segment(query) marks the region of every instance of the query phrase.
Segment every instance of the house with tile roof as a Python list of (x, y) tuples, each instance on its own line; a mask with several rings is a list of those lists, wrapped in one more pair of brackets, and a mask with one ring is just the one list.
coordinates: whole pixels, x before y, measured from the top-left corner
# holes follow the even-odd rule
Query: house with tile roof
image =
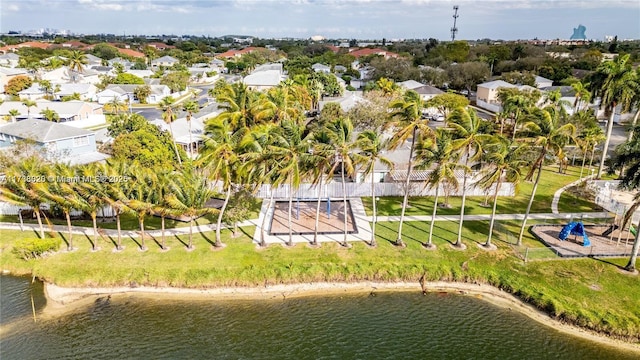
[(155, 59), (151, 60), (151, 67), (154, 68), (158, 68), (162, 66), (165, 67), (171, 67), (179, 63), (179, 60), (173, 57), (169, 56), (162, 56), (162, 57)]
[(231, 49), (227, 51), (217, 55), (214, 57), (226, 59), (231, 59), (235, 58), (240, 57), (245, 54), (247, 54), (262, 48), (252, 47), (247, 47), (243, 49)]
[(396, 53), (385, 50), (378, 48), (363, 48), (361, 49), (357, 49), (351, 50), (350, 48), (349, 54), (355, 57), (356, 59), (363, 56), (376, 55), (382, 56), (386, 59), (391, 58), (399, 58), (400, 56)]
[(61, 100), (64, 98), (78, 93), (80, 100), (85, 101), (96, 101), (97, 99), (96, 92), (97, 94), (97, 88), (95, 85), (88, 83), (73, 83), (69, 84), (61, 84), (55, 89), (54, 96), (54, 100)]
[(57, 101), (37, 100), (35, 106), (28, 108), (20, 101), (6, 101), (0, 104), (0, 117), (8, 116), (11, 110), (16, 110), (21, 114), (16, 117), (16, 120), (22, 120), (31, 118), (36, 119), (43, 119), (42, 111), (47, 109), (55, 111), (59, 116), (59, 123), (68, 122), (68, 125), (76, 127), (90, 126), (100, 124), (104, 124), (106, 120), (102, 110), (102, 105), (93, 103), (75, 100), (71, 101)]
[(4, 89), (10, 80), (18, 76), (30, 76), (26, 69), (17, 68), (0, 67), (0, 94), (4, 94)]

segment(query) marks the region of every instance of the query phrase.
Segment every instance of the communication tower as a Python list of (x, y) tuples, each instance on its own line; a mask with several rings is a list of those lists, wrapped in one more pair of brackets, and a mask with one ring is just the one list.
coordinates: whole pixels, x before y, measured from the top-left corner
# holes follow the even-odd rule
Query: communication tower
[(454, 19), (453, 26), (451, 29), (451, 36), (452, 42), (455, 41), (456, 33), (458, 32), (458, 28), (456, 26), (457, 18), (459, 17), (458, 12), (459, 7), (458, 5), (454, 5), (453, 7), (454, 13), (453, 17)]

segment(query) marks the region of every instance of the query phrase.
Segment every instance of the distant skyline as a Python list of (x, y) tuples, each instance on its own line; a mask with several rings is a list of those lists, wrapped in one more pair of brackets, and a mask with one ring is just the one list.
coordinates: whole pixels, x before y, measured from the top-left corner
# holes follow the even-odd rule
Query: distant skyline
[(453, 21), (453, 5), (459, 5), (457, 39), (475, 40), (484, 38), (510, 40), (525, 39), (569, 39), (577, 25), (585, 26), (587, 39), (604, 40), (605, 35), (617, 35), (619, 39), (640, 39), (640, 0), (525, 0), (517, 1), (495, 0), (293, 0), (51, 0), (0, 0), (0, 32), (17, 31), (26, 32), (43, 28), (68, 30), (75, 34), (158, 35), (162, 34), (219, 36), (233, 34), (269, 38), (289, 37), (306, 38), (316, 35), (334, 39), (378, 39), (435, 38), (448, 41)]

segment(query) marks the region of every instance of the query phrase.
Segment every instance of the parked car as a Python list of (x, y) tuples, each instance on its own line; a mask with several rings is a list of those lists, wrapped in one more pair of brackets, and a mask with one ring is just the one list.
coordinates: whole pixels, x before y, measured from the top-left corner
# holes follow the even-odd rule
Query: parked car
[(436, 114), (431, 117), (431, 120), (436, 121), (442, 122), (445, 121), (445, 117), (441, 114)]

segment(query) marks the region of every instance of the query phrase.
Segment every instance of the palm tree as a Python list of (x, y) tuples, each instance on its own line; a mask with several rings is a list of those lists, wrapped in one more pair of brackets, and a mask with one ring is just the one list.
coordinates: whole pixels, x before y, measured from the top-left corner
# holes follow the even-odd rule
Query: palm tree
[(213, 209), (205, 207), (205, 203), (214, 195), (212, 190), (209, 189), (205, 179), (197, 174), (192, 167), (177, 174), (174, 180), (171, 184), (171, 191), (166, 199), (168, 204), (182, 215), (188, 217), (190, 229), (189, 236), (189, 241), (187, 249), (193, 249), (193, 227), (194, 219), (207, 213), (211, 213)]
[(125, 203), (128, 208), (135, 212), (140, 228), (141, 236), (140, 251), (147, 251), (145, 240), (144, 222), (147, 215), (152, 214), (155, 206), (154, 201), (156, 194), (156, 187), (157, 181), (156, 174), (153, 170), (134, 163), (130, 168), (129, 174), (131, 178), (130, 193)]
[(483, 170), (483, 175), (478, 183), (484, 188), (488, 189), (495, 185), (492, 211), (487, 241), (483, 244), (487, 248), (494, 248), (491, 242), (495, 219), (498, 195), (503, 181), (511, 182), (514, 187), (514, 192), (517, 194), (521, 180), (521, 167), (525, 166), (526, 162), (522, 157), (522, 151), (524, 144), (517, 144), (500, 136), (496, 136), (484, 147), (487, 151), (485, 155), (485, 161), (490, 165)]
[(27, 107), (27, 115), (29, 119), (31, 118), (30, 115), (30, 108), (33, 107), (37, 106), (37, 104), (35, 101), (28, 99), (24, 99), (22, 102), (23, 105)]
[(124, 161), (116, 161), (101, 165), (100, 173), (111, 180), (101, 184), (102, 196), (105, 203), (111, 206), (116, 217), (117, 235), (116, 251), (123, 251), (122, 241), (120, 216), (127, 208), (126, 203), (129, 198), (129, 194), (131, 190), (130, 183), (130, 171), (128, 163)]
[(459, 163), (460, 152), (454, 151), (450, 134), (441, 130), (438, 130), (435, 137), (420, 138), (416, 146), (416, 168), (421, 169), (431, 169), (426, 181), (425, 186), (436, 190), (428, 240), (424, 246), (430, 249), (436, 248), (432, 241), (433, 229), (437, 212), (440, 187), (447, 189), (458, 189), (459, 186), (458, 179), (455, 174), (455, 169), (465, 166)]
[(425, 136), (432, 134), (432, 130), (428, 127), (428, 119), (422, 119), (422, 110), (424, 106), (423, 102), (420, 96), (417, 92), (409, 90), (405, 93), (401, 99), (395, 100), (390, 103), (392, 121), (386, 125), (397, 129), (390, 141), (389, 148), (394, 150), (401, 146), (411, 137), (411, 145), (409, 154), (404, 193), (401, 215), (398, 230), (398, 235), (395, 244), (398, 246), (405, 246), (402, 240), (402, 229), (406, 208), (408, 204), (408, 198), (415, 143), (417, 136)]
[(535, 172), (537, 169), (537, 174), (518, 238), (517, 245), (521, 245), (527, 220), (530, 212), (537, 189), (545, 159), (548, 154), (562, 158), (564, 147), (570, 139), (574, 136), (575, 128), (571, 123), (560, 126), (560, 122), (558, 114), (553, 108), (546, 107), (543, 109), (537, 109), (532, 113), (533, 119), (525, 124), (524, 123), (523, 132), (526, 137), (525, 141), (538, 149), (538, 155), (536, 160), (532, 165), (525, 179), (528, 181), (532, 179)]
[(57, 112), (48, 108), (44, 109), (39, 113), (48, 121), (53, 122), (59, 122), (60, 118)]
[(461, 209), (457, 239), (455, 247), (464, 247), (462, 240), (462, 230), (464, 218), (466, 196), (467, 192), (467, 180), (469, 169), (469, 162), (476, 161), (482, 156), (482, 143), (489, 137), (481, 131), (483, 121), (474, 110), (467, 110), (463, 108), (455, 109), (447, 120), (447, 127), (454, 137), (453, 144), (454, 149), (461, 152), (461, 154), (464, 158), (464, 175), (462, 187), (462, 194)]
[(597, 178), (601, 177), (607, 155), (617, 105), (621, 105), (624, 112), (628, 108), (637, 90), (637, 73), (632, 70), (629, 60), (630, 54), (618, 56), (615, 61), (608, 61), (601, 64), (595, 72), (602, 77), (603, 81), (597, 81), (595, 85), (595, 92), (601, 96), (601, 104), (611, 109), (611, 114), (607, 124), (607, 131), (601, 159), (597, 174)]
[(373, 216), (371, 240), (369, 245), (373, 247), (376, 246), (375, 229), (377, 217), (375, 186), (375, 180), (373, 174), (377, 162), (388, 169), (393, 169), (393, 163), (387, 158), (383, 156), (384, 150), (387, 144), (376, 131), (370, 130), (366, 130), (357, 136), (356, 147), (360, 150), (354, 155), (357, 164), (362, 165), (362, 171), (364, 176), (371, 175), (371, 195)]
[[(165, 244), (166, 237), (165, 235), (166, 229), (165, 225), (167, 216), (175, 215), (179, 214), (178, 209), (168, 200), (173, 194), (173, 190), (176, 188), (172, 184), (174, 177), (179, 176), (180, 173), (173, 173), (160, 168), (155, 170), (156, 176), (156, 183), (154, 195), (152, 201), (154, 205), (153, 214), (161, 216), (161, 245), (160, 243), (161, 250), (166, 250), (170, 249)], [(187, 249), (192, 250), (191, 245)]]
[(53, 92), (53, 86), (50, 80), (40, 80), (39, 82), (39, 86), (42, 91), (44, 91), (45, 95), (45, 98), (48, 100), (52, 100), (52, 95), (50, 98), (48, 94)]
[(116, 96), (114, 96), (112, 100), (105, 104), (110, 111), (116, 115), (120, 114), (120, 111), (126, 110), (126, 104), (122, 101)]
[(71, 53), (68, 59), (68, 65), (70, 70), (76, 74), (73, 77), (73, 82), (77, 82), (77, 74), (81, 73), (84, 69), (84, 65), (88, 64), (88, 61), (84, 53), (76, 50), (71, 52)]
[(173, 105), (175, 101), (171, 96), (167, 96), (162, 99), (159, 105), (163, 112), (162, 116), (164, 121), (168, 124), (171, 136), (172, 136), (172, 141), (178, 162), (181, 167), (182, 164), (180, 156), (173, 134), (172, 126), (172, 122), (176, 120), (176, 115), (173, 111)]
[(93, 224), (93, 242), (92, 247), (93, 251), (99, 250), (97, 243), (98, 239), (97, 218), (98, 210), (104, 206), (104, 201), (102, 196), (103, 192), (101, 188), (102, 183), (98, 182), (97, 180), (100, 173), (100, 167), (96, 164), (87, 164), (78, 168), (78, 177), (84, 181), (74, 182), (74, 188), (82, 200), (81, 204), (84, 211), (89, 213)]
[(225, 199), (222, 207), (219, 213), (217, 222), (215, 247), (221, 247), (225, 245), (221, 241), (221, 235), (222, 217), (230, 199), (233, 188), (233, 181), (237, 179), (237, 170), (240, 166), (239, 149), (244, 137), (247, 135), (247, 129), (243, 128), (234, 132), (229, 122), (219, 116), (207, 122), (205, 129), (206, 135), (201, 155), (198, 161), (201, 164), (208, 176), (217, 181), (221, 182), (222, 188), (225, 193)]
[(579, 81), (571, 85), (575, 93), (575, 100), (573, 105), (574, 109), (574, 113), (578, 112), (582, 102), (588, 103), (591, 98), (591, 94), (588, 89), (589, 85)]
[(343, 198), (344, 224), (344, 238), (342, 246), (348, 247), (347, 239), (348, 231), (348, 212), (347, 201), (346, 182), (345, 175), (353, 176), (354, 170), (354, 161), (352, 156), (352, 152), (355, 144), (353, 141), (353, 124), (349, 118), (341, 117), (330, 122), (327, 127), (331, 141), (331, 145), (335, 156), (333, 165), (330, 173), (334, 174), (339, 164), (341, 171), (341, 175)]
[(326, 128), (320, 128), (309, 133), (308, 140), (310, 143), (310, 156), (307, 158), (309, 163), (307, 167), (311, 170), (311, 175), (313, 179), (313, 184), (318, 188), (318, 197), (316, 207), (316, 214), (314, 228), (314, 236), (311, 244), (314, 246), (318, 246), (318, 234), (321, 200), (321, 194), (323, 182), (323, 178), (328, 177), (327, 169), (331, 167), (331, 163), (334, 157), (331, 145), (331, 139), (329, 133)]
[(10, 111), (9, 109), (9, 115), (11, 116), (12, 122), (16, 122), (16, 117), (21, 114), (20, 113), (19, 110), (15, 109), (11, 109)]
[(590, 169), (592, 165), (596, 147), (596, 145), (605, 139), (604, 131), (598, 126), (592, 126), (584, 129), (577, 140), (579, 145), (583, 146), (583, 160), (580, 175), (580, 180), (582, 177), (587, 152), (590, 151), (591, 153), (589, 165)]
[(34, 183), (34, 187), (37, 193), (41, 196), (48, 202), (58, 206), (65, 216), (68, 232), (67, 251), (74, 251), (73, 240), (73, 235), (70, 214), (73, 209), (81, 209), (83, 205), (83, 201), (74, 187), (74, 183), (76, 178), (76, 170), (72, 167), (62, 163), (58, 163), (53, 166), (45, 168), (46, 178), (52, 181), (44, 181)]
[(189, 126), (189, 146), (188, 150), (190, 156), (193, 156), (193, 150), (192, 145), (193, 147), (192, 134), (191, 121), (194, 113), (197, 113), (199, 110), (199, 106), (197, 102), (193, 100), (188, 100), (183, 105), (183, 111), (187, 112), (186, 119)]
[(256, 122), (253, 114), (258, 94), (250, 89), (244, 83), (235, 83), (221, 88), (216, 96), (216, 101), (220, 104), (219, 107), (224, 110), (218, 117), (229, 122), (230, 125), (233, 130), (243, 127), (248, 128)]
[(40, 213), (40, 206), (44, 203), (44, 199), (38, 191), (37, 184), (46, 180), (46, 174), (45, 167), (40, 159), (36, 157), (30, 157), (11, 167), (5, 173), (5, 178), (3, 182), (0, 182), (0, 201), (4, 201), (19, 206), (28, 206), (32, 208), (36, 216), (40, 232), (40, 238), (45, 239), (44, 230)]
[(283, 120), (280, 125), (280, 131), (274, 133), (274, 142), (269, 146), (267, 151), (275, 157), (281, 163), (278, 172), (278, 182), (289, 184), (289, 196), (288, 217), (289, 239), (287, 245), (293, 247), (292, 220), (292, 209), (294, 192), (299, 188), (303, 174), (302, 168), (303, 164), (303, 159), (308, 153), (309, 144), (303, 140), (304, 127), (290, 120)]
[(147, 99), (151, 93), (151, 89), (149, 85), (140, 85), (134, 89), (134, 94), (140, 103), (141, 104), (147, 104)]

